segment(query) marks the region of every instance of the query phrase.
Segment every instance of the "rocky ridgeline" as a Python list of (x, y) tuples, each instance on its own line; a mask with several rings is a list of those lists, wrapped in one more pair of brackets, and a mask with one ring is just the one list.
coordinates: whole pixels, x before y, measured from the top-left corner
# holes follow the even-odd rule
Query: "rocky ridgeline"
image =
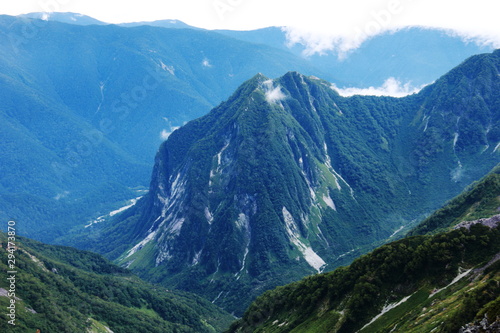
[(495, 321), (491, 323), (489, 323), (487, 313), (484, 318), (480, 321), (475, 321), (477, 322), (467, 324), (460, 329), (458, 333), (495, 333), (500, 332), (500, 318), (497, 317)]
[(454, 227), (454, 229), (458, 229), (463, 227), (469, 230), (471, 226), (477, 224), (481, 224), (491, 228), (496, 228), (500, 221), (500, 214), (499, 214), (490, 218), (486, 218), (480, 219), (473, 221), (465, 221), (458, 224)]

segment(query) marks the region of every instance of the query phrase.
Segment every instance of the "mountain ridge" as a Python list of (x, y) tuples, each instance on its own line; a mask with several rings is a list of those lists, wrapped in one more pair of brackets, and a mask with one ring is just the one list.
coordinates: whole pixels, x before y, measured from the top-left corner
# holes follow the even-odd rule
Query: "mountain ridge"
[[(499, 61), (498, 52), (473, 57), (420, 93), (406, 98), (342, 97), (325, 81), (291, 71), (275, 81), (259, 74), (244, 84), (227, 100), (206, 115), (173, 132), (157, 153), (149, 193), (133, 207), (109, 223), (96, 226), (87, 237), (98, 239), (104, 237), (109, 241), (97, 250), (155, 282), (197, 292), (229, 309), (237, 304), (237, 311), (241, 311), (241, 301), (233, 292), (242, 290), (251, 295), (302, 276), (338, 266), (387, 240), (460, 191), (473, 180), (478, 179), (498, 163), (498, 154), (492, 145), (485, 150), (484, 143), (499, 139), (488, 128), (497, 128), (499, 119), (495, 89), (499, 82), (495, 69)], [(460, 92), (460, 103), (452, 102), (455, 96), (441, 92), (448, 87)], [(479, 98), (484, 104), (468, 103), (471, 98)], [(480, 68), (479, 76), (467, 74)], [(459, 177), (454, 176), (458, 164), (461, 169)], [(470, 135), (477, 140), (463, 139)]]

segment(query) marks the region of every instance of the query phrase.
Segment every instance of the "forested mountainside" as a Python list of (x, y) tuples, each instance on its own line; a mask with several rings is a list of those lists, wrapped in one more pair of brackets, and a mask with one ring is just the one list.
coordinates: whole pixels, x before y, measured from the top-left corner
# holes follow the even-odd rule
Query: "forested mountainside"
[[(383, 246), (356, 260), (349, 266), (339, 268), (332, 272), (309, 277), (301, 281), (267, 292), (251, 305), (241, 320), (234, 323), (228, 332), (443, 332), (458, 332), (461, 327), (475, 329), (470, 332), (486, 332), (483, 327), (494, 333), (500, 328), (500, 232), (499, 221), (500, 197), (500, 189), (492, 180), (498, 177), (497, 167), (491, 174), (442, 208), (416, 229), (415, 235), (422, 230), (422, 225), (442, 231), (431, 236), (411, 236)], [(462, 221), (467, 216), (481, 218), (473, 221)], [(446, 227), (430, 222), (446, 220)]]
[[(326, 81), (292, 72), (274, 81), (260, 74), (243, 84), (228, 100), (212, 110), (208, 115), (190, 122), (174, 132), (160, 148), (156, 158), (149, 192), (133, 207), (111, 221), (95, 224), (85, 230), (86, 237), (72, 239), (77, 246), (101, 252), (150, 280), (164, 285), (198, 293), (236, 314), (240, 314), (251, 299), (267, 289), (293, 281), (306, 275), (332, 269), (391, 239), (459, 193), (469, 184), (487, 174), (499, 161), (500, 126), (499, 85), (500, 51), (472, 57), (417, 94), (403, 98), (353, 96), (349, 98), (339, 96)], [(241, 301), (241, 293), (250, 296)]]
[(471, 185), (461, 194), (455, 198), (442, 208), (438, 210), (422, 222), (407, 234), (411, 235), (419, 235), (435, 233), (446, 230), (462, 222), (474, 220), (482, 218), (487, 218), (500, 213), (500, 166), (497, 166), (486, 176), (478, 182)]
[[(67, 247), (47, 245), (25, 238), (16, 238), (14, 251), (9, 251), (6, 233), (0, 233), (0, 242), (3, 246), (0, 250), (0, 307), (6, 309), (11, 299), (15, 299), (15, 326), (8, 323), (12, 319), (3, 313), (0, 319), (0, 331), (5, 332), (64, 332), (114, 332), (118, 333), (131, 332), (204, 332), (211, 333), (224, 331), (233, 319), (230, 315), (198, 296), (148, 284), (126, 270), (113, 264), (99, 255)], [(11, 280), (7, 280), (7, 272), (14, 269), (7, 267), (9, 254), (14, 254), (15, 280), (13, 284), (15, 288), (11, 289)]]

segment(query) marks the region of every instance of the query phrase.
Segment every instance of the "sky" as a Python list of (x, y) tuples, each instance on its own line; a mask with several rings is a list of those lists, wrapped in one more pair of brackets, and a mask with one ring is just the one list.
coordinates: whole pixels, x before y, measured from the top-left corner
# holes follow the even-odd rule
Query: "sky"
[(16, 15), (31, 12), (72, 12), (84, 14), (109, 23), (119, 23), (137, 21), (148, 21), (164, 19), (177, 19), (194, 26), (210, 29), (223, 29), (246, 30), (272, 26), (289, 26), (311, 33), (327, 35), (353, 35), (360, 31), (367, 34), (383, 29), (414, 25), (454, 29), (466, 34), (480, 34), (491, 37), (500, 35), (500, 23), (497, 2), (493, 0), (457, 1), (441, 0), (310, 0), (305, 1), (283, 0), (129, 0), (19, 0), (15, 1), (3, 0), (0, 4), (0, 14)]
[[(305, 55), (318, 54), (334, 50), (341, 56), (358, 47), (368, 38), (384, 31), (410, 26), (418, 26), (447, 29), (467, 39), (480, 43), (487, 43), (496, 48), (500, 48), (500, 21), (496, 0), (455, 1), (442, 0), (301, 0), (111, 0), (0, 0), (0, 14), (15, 15), (32, 12), (72, 12), (87, 15), (107, 23), (117, 23), (171, 19), (180, 20), (190, 25), (207, 29), (251, 30), (271, 26), (285, 27), (290, 44), (301, 43), (306, 47)], [(386, 82), (390, 87), (395, 82)]]

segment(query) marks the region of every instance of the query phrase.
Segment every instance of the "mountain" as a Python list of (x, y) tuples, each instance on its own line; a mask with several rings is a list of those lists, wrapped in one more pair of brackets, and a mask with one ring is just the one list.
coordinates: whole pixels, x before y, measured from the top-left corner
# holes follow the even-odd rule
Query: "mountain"
[(238, 31), (218, 30), (219, 33), (245, 41), (278, 47), (303, 57), (311, 63), (334, 75), (334, 78), (324, 77), (340, 86), (363, 88), (382, 86), (388, 78), (393, 77), (404, 84), (409, 83), (415, 88), (433, 82), (439, 77), (445, 74), (454, 67), (460, 64), (463, 60), (472, 55), (492, 51), (491, 45), (484, 45), (479, 39), (475, 42), (459, 36), (451, 31), (417, 27), (410, 27), (398, 30), (385, 32), (374, 36), (363, 42), (358, 48), (341, 55), (336, 51), (326, 51), (322, 54), (304, 55), (307, 50), (304, 45), (298, 44), (291, 46), (287, 34), (287, 28), (272, 27), (251, 31)]
[[(227, 328), (233, 317), (206, 301), (197, 296), (153, 286), (144, 282), (126, 270), (111, 263), (97, 254), (77, 250), (73, 248), (43, 244), (26, 238), (16, 238), (15, 251), (9, 252), (7, 246), (7, 235), (0, 232), (0, 240), (3, 245), (0, 254), (2, 270), (0, 288), (0, 304), (5, 310), (12, 298), (9, 293), (15, 292), (16, 310), (15, 326), (8, 325), (9, 318), (4, 315), (0, 320), (1, 332), (33, 332), (38, 329), (42, 332), (188, 332), (220, 332)], [(16, 271), (14, 291), (10, 291), (6, 272), (12, 270), (7, 267), (8, 254), (14, 254)]]
[(32, 19), (0, 16), (0, 96), (1, 141), (0, 218), (24, 221), (21, 233), (50, 243), (76, 225), (83, 226), (127, 204), (129, 200), (141, 196), (147, 185), (153, 159), (158, 147), (174, 128), (205, 113), (232, 93), (242, 82), (260, 71), (272, 75), (281, 75), (292, 68), (310, 73), (315, 71), (309, 64), (289, 53), (261, 45), (255, 45), (232, 39), (213, 32), (184, 29), (169, 29), (146, 26), (126, 28), (110, 25), (94, 25), (84, 26)]
[(83, 14), (67, 12), (35, 12), (26, 14), (16, 16), (22, 19), (37, 19), (47, 21), (51, 21), (84, 26), (89, 25), (107, 25), (107, 23), (98, 20)]
[(240, 86), (232, 96), (205, 116), (190, 122), (172, 133), (157, 154), (149, 191), (136, 205), (115, 218), (84, 230), (88, 235), (71, 239), (75, 246), (100, 252), (153, 282), (198, 293), (231, 312), (241, 314), (251, 299), (267, 289), (293, 281), (303, 276), (335, 268), (382, 243), (393, 239), (461, 191), (473, 181), (482, 177), (500, 162), (498, 128), (500, 128), (499, 85), (500, 51), (472, 57), (418, 94), (402, 98), (356, 96), (349, 98), (339, 96), (326, 81), (291, 72), (274, 81), (260, 74)]
[(205, 30), (203, 29), (191, 26), (179, 20), (176, 20), (173, 19), (169, 20), (162, 20), (143, 22), (138, 22), (122, 23), (118, 25), (125, 27), (129, 27), (146, 26), (144, 25), (159, 27), (177, 29), (186, 29)]
[[(127, 28), (106, 24), (76, 13), (32, 13), (20, 17), (0, 16), (0, 82), (2, 101), (0, 116), (3, 125), (0, 133), (1, 145), (0, 218), (25, 221), (22, 234), (48, 242), (55, 242), (73, 228), (79, 229), (95, 221), (99, 221), (143, 195), (147, 187), (152, 161), (158, 146), (175, 128), (205, 113), (226, 98), (243, 82), (259, 71), (272, 78), (291, 70), (322, 77), (341, 85), (334, 72), (326, 65), (320, 69), (314, 65), (315, 59), (302, 59), (300, 47), (289, 50), (283, 43), (286, 37), (278, 27), (233, 35), (239, 39), (223, 36), (218, 32), (190, 29), (179, 21), (166, 20), (146, 24), (182, 29), (169, 29), (144, 25)], [(454, 49), (444, 42), (456, 57), (466, 56), (459, 41)], [(365, 55), (379, 62), (386, 57), (369, 52)], [(442, 59), (442, 50), (425, 56)], [(355, 62), (351, 68), (359, 67), (360, 62)], [(433, 49), (423, 47), (418, 50)]]
[[(392, 77), (404, 84), (409, 84), (415, 88), (431, 83), (470, 56), (481, 53), (493, 51), (492, 46), (481, 41), (480, 37), (463, 37), (452, 31), (420, 27), (411, 27), (383, 32), (372, 37), (363, 42), (359, 47), (344, 54), (339, 54), (338, 50), (325, 51), (321, 54), (309, 55), (306, 46), (300, 43), (290, 45), (289, 27), (270, 27), (247, 31), (221, 30), (213, 31), (229, 37), (250, 43), (264, 45), (291, 53), (323, 71), (322, 75), (315, 73), (314, 74), (335, 83), (340, 87), (354, 87), (359, 88), (382, 87), (386, 80)], [(53, 13), (49, 15), (42, 13), (30, 13), (27, 17), (40, 18), (72, 24), (106, 24), (80, 14), (70, 13)], [(186, 24), (178, 20), (158, 20), (160, 21), (123, 23), (119, 25), (125, 27), (150, 26), (180, 29), (193, 29), (204, 30)]]
[[(499, 312), (500, 246), (500, 200), (500, 188), (498, 184), (499, 166), (485, 177), (449, 202), (414, 229), (407, 238), (385, 245), (354, 261), (350, 266), (337, 269), (333, 272), (309, 277), (299, 282), (275, 289), (258, 298), (249, 308), (241, 320), (234, 323), (228, 332), (389, 332), (457, 332), (460, 328), (481, 322), (479, 326), (500, 325), (498, 321)], [(426, 236), (418, 235), (431, 230), (435, 234)]]
[[(194, 295), (165, 289), (145, 283), (125, 269), (118, 267), (97, 254), (77, 250), (73, 248), (47, 245), (25, 238), (16, 238), (15, 251), (9, 251), (6, 234), (0, 233), (1, 246), (0, 255), (1, 262), (0, 305), (5, 310), (10, 304), (11, 300), (15, 298), (15, 326), (11, 326), (8, 321), (13, 319), (3, 315), (0, 320), (0, 328), (2, 332), (73, 332), (216, 332), (220, 332), (227, 328), (233, 317), (208, 302)], [(10, 288), (7, 272), (13, 270), (6, 266), (11, 253), (15, 258), (15, 289)]]
[[(497, 332), (500, 325), (499, 296), (500, 262), (500, 232), (497, 219), (496, 228), (490, 228), (480, 224), (432, 236), (415, 236), (385, 245), (354, 261), (350, 266), (337, 269), (333, 272), (310, 277), (298, 282), (267, 292), (251, 305), (241, 320), (234, 323), (228, 332), (381, 332), (458, 332), (461, 327), (478, 327), (473, 332)], [(491, 326), (490, 330), (483, 329)]]

